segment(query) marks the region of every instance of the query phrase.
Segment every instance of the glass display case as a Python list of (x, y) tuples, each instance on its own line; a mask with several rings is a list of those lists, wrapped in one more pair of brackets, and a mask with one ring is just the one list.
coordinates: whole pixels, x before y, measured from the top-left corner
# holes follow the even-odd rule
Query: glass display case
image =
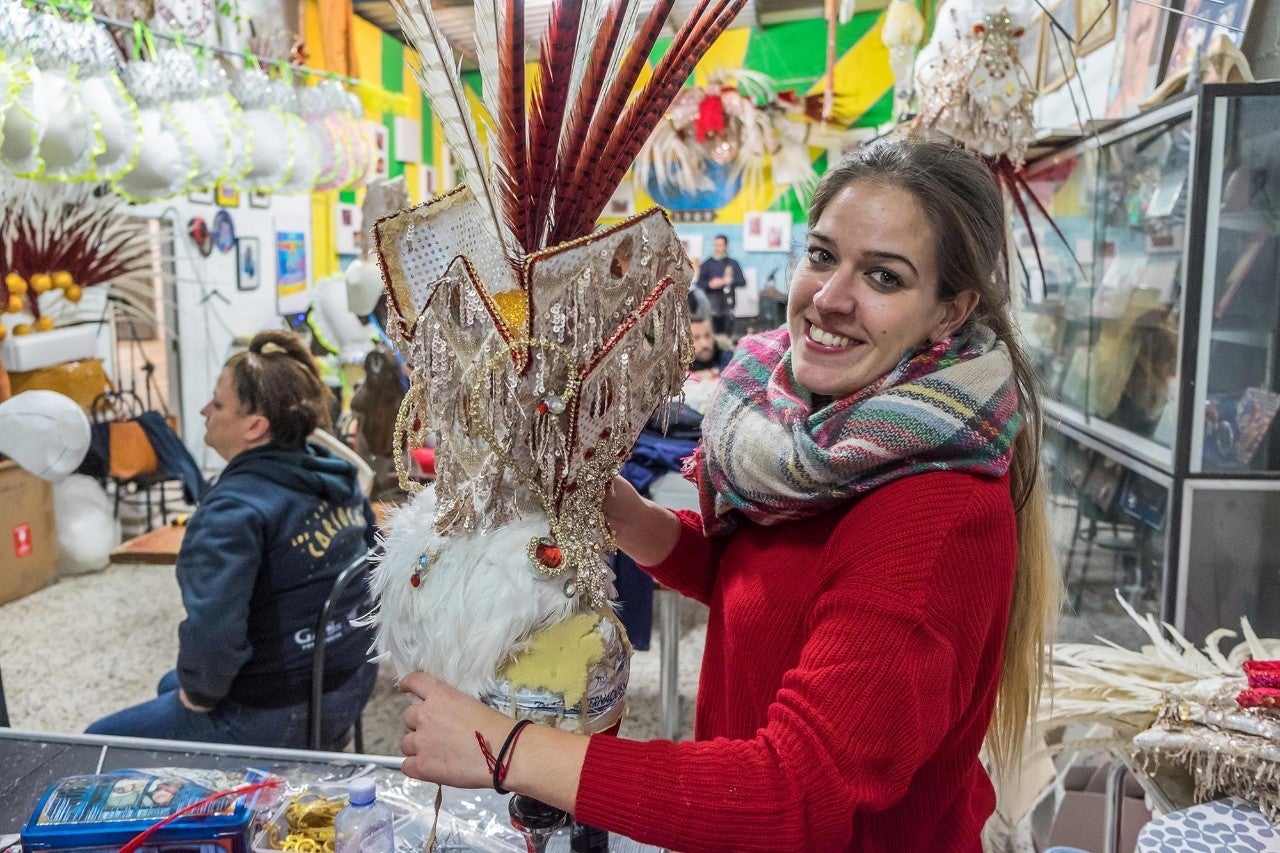
[(1125, 627), (1124, 605), (1169, 621), (1197, 642), (1217, 627), (1238, 628), (1242, 614), (1262, 636), (1280, 636), (1280, 523), (1280, 352), (1280, 83), (1208, 85), (1192, 96), (1148, 113), (1027, 166), (1028, 185), (1053, 219), (1051, 224), (1029, 202), (1030, 226), (1013, 216), (1010, 276), (1030, 357), (1045, 384), (1046, 445), (1059, 550), (1073, 612), (1064, 625), (1065, 639), (1099, 633), (1130, 645), (1143, 639)]

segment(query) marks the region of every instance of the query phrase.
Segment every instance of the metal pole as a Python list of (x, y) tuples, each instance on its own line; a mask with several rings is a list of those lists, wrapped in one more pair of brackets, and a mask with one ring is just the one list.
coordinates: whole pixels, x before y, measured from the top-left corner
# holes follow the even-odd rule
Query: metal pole
[(660, 729), (664, 738), (675, 740), (679, 734), (680, 720), (678, 685), (678, 658), (681, 596), (675, 591), (660, 589), (654, 591), (660, 608)]

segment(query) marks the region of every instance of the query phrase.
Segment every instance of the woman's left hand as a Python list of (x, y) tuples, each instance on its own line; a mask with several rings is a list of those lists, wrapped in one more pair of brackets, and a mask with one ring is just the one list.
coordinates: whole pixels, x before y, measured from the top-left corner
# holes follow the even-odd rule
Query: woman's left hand
[(510, 718), (424, 672), (413, 672), (400, 681), (398, 689), (418, 699), (402, 714), (407, 731), (399, 746), (406, 757), (401, 768), (406, 775), (422, 780), (464, 788), (483, 788), (492, 785), (492, 776), (476, 737), (477, 731), (483, 736), (493, 752), (497, 752), (513, 723)]

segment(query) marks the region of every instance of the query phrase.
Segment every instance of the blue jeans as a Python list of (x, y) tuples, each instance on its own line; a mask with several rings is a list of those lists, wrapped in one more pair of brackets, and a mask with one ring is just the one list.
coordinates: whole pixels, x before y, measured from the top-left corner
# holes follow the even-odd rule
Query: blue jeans
[[(142, 737), (199, 742), (227, 743), (298, 749), (307, 748), (309, 712), (307, 703), (276, 708), (252, 708), (225, 699), (208, 713), (194, 712), (182, 705), (178, 695), (179, 685), (175, 670), (171, 670), (159, 681), (156, 698), (111, 714), (91, 724), (85, 731), (90, 734)], [(324, 694), (320, 742), (323, 749), (334, 751), (341, 750), (348, 733), (371, 695), (377, 675), (377, 665), (370, 662), (338, 688)]]

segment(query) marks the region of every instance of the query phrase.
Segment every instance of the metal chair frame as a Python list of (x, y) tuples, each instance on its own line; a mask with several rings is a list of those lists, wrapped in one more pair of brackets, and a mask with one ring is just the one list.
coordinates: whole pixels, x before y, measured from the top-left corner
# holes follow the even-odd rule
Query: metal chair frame
[[(322, 749), (322, 733), (326, 628), (339, 602), (351, 583), (372, 569), (373, 552), (367, 552), (359, 557), (337, 575), (317, 619), (312, 654), (311, 694), (309, 701), (309, 717), (308, 742), (310, 750)], [(360, 715), (357, 716), (354, 726), (355, 751), (364, 754), (363, 730)]]

